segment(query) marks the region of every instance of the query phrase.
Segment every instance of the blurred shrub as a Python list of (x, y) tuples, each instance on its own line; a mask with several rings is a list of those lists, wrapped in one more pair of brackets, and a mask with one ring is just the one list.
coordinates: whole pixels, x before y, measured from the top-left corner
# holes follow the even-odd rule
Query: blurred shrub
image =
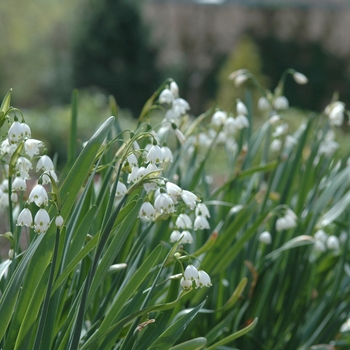
[(149, 96), (149, 91), (154, 91), (160, 82), (160, 73), (156, 66), (156, 49), (149, 44), (148, 33), (141, 19), (140, 13), (133, 3), (122, 0), (105, 0), (101, 1), (92, 1), (90, 6), (84, 7), (79, 20), (79, 31), (76, 35), (75, 42), (73, 46), (73, 80), (76, 88), (94, 86), (100, 88), (106, 93), (115, 96), (119, 106), (130, 108), (133, 113), (138, 113)]
[(228, 80), (229, 74), (239, 69), (246, 68), (258, 79), (260, 83), (265, 83), (266, 79), (262, 74), (262, 62), (259, 51), (257, 46), (250, 36), (246, 35), (241, 38), (236, 47), (231, 52), (219, 71), (217, 78), (218, 85), (217, 96), (217, 101), (220, 106), (225, 109), (231, 109), (236, 103), (236, 98), (244, 99), (244, 93), (247, 88), (256, 92), (252, 94), (255, 101), (261, 94), (254, 88), (253, 90), (253, 84), (250, 80), (244, 84), (244, 87), (232, 88), (232, 81)]

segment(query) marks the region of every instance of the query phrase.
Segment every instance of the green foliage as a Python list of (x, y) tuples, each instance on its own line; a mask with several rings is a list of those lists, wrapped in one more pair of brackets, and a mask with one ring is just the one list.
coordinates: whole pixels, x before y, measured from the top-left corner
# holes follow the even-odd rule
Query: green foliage
[[(50, 181), (45, 185), (51, 192), (49, 205), (32, 203), (24, 191), (14, 189), (14, 179), (20, 176), (19, 156), (35, 161), (39, 156), (29, 157), (26, 152), (29, 136), (22, 136), (13, 144), (14, 152), (5, 147), (9, 136), (4, 123), (1, 145), (2, 166), (11, 163), (13, 170), (1, 184), (1, 200), (8, 198), (7, 213), (9, 226), (1, 238), (8, 238), (11, 247), (10, 258), (0, 261), (0, 349), (121, 349), (243, 349), (247, 350), (284, 349), (290, 350), (320, 348), (322, 344), (337, 344), (338, 348), (348, 349), (349, 335), (340, 328), (349, 317), (347, 307), (350, 302), (349, 166), (336, 150), (332, 132), (334, 120), (325, 114), (308, 116), (291, 135), (285, 127), (284, 110), (278, 119), (272, 106), (262, 114), (257, 127), (251, 113), (253, 100), (247, 93), (246, 108), (238, 106), (249, 123), (239, 124), (238, 112), (235, 116), (235, 129), (229, 128), (227, 115), (214, 107), (193, 121), (186, 113), (186, 101), (178, 99), (177, 87), (170, 78), (149, 98), (141, 111), (137, 127), (130, 130), (121, 126), (116, 104), (111, 100), (112, 115), (98, 129), (83, 148), (76, 149), (81, 114), (77, 92), (73, 92), (68, 162), (58, 181), (46, 170), (39, 181), (50, 175)], [(45, 207), (52, 221), (45, 233), (37, 233), (37, 228), (16, 226), (14, 213), (25, 208), (37, 213)], [(179, 218), (184, 213), (196, 218), (192, 225), (193, 243), (188, 243), (181, 235), (169, 242), (178, 228), (184, 235)], [(11, 127), (22, 118), (21, 112), (11, 106), (9, 93), (0, 108)], [(220, 151), (226, 162), (226, 171), (221, 179), (210, 180), (212, 165)], [(173, 162), (159, 160), (164, 153), (157, 153), (158, 160), (152, 160), (152, 148), (166, 143), (173, 149)], [(134, 156), (139, 167), (151, 165), (147, 172), (134, 178), (135, 163)], [(283, 79), (280, 88), (266, 94), (272, 104), (283, 89)], [(168, 202), (160, 207), (160, 199), (166, 193), (171, 194), (178, 202)], [(167, 119), (159, 123), (159, 113), (169, 115), (169, 110), (173, 117), (171, 124)], [(157, 208), (155, 213), (147, 215), (146, 202)], [(210, 228), (196, 227), (205, 216)], [(271, 140), (281, 140), (280, 149), (271, 148)], [(55, 224), (55, 217), (64, 218), (64, 225)], [(199, 277), (204, 270), (211, 276), (206, 280)], [(261, 233), (269, 231), (270, 241), (262, 238)], [(28, 245), (19, 244), (24, 234), (28, 239)], [(195, 266), (201, 271), (192, 280), (188, 275), (196, 272)], [(120, 182), (127, 186), (123, 192), (120, 188)], [(206, 206), (199, 206), (199, 197)]]

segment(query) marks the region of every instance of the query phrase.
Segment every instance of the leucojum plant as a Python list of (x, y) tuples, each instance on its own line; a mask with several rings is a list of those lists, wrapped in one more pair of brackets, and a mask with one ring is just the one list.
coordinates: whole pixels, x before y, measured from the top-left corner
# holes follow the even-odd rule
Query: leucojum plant
[[(121, 130), (115, 100), (109, 100), (113, 116), (107, 119), (76, 156), (77, 122), (77, 92), (72, 93), (72, 118), (67, 164), (58, 176), (42, 142), (33, 138), (22, 112), (10, 106), (10, 91), (4, 99), (0, 111), (2, 176), (0, 203), (5, 217), (2, 229), (10, 244), (8, 255), (0, 264), (0, 349), (211, 349), (318, 349), (349, 346), (350, 267), (349, 262), (349, 185), (350, 165), (340, 157), (334, 131), (348, 119), (344, 104), (334, 99), (321, 115), (312, 114), (293, 133), (287, 121), (289, 100), (283, 95), (285, 80), (290, 74), (298, 84), (308, 83), (305, 75), (290, 69), (284, 73), (274, 92), (264, 89), (249, 71), (243, 69), (230, 76), (236, 86), (252, 79), (262, 94), (255, 113), (248, 91), (245, 101), (234, 101), (232, 110), (226, 112), (217, 105), (196, 118), (189, 116), (190, 105), (180, 97), (176, 83), (170, 79), (164, 82), (145, 104), (135, 130)], [(210, 173), (213, 163), (222, 168), (219, 180)]]

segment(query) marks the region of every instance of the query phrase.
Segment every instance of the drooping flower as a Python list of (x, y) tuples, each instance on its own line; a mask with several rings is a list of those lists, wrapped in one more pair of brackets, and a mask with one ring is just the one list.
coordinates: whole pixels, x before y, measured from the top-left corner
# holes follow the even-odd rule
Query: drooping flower
[(168, 104), (172, 103), (174, 99), (174, 95), (170, 89), (165, 89), (160, 93), (159, 98), (159, 103), (168, 103)]
[(148, 161), (153, 164), (155, 164), (162, 163), (164, 160), (164, 154), (161, 148), (157, 145), (152, 145), (147, 155), (147, 161)]
[(51, 158), (46, 155), (42, 155), (44, 156), (41, 156), (37, 164), (36, 169), (37, 173), (39, 171), (54, 171), (54, 166), (52, 161)]
[(165, 146), (163, 146), (162, 149), (164, 158), (164, 162), (173, 162), (173, 156), (172, 152), (169, 147)]
[(181, 237), (182, 235), (181, 243), (187, 244), (186, 243), (190, 244), (193, 243), (193, 238), (191, 234), (188, 230), (184, 230), (183, 232), (182, 230)]
[(187, 290), (192, 288), (192, 281), (190, 280), (188, 280), (182, 277), (180, 281), (180, 284), (183, 289)]
[(26, 155), (27, 155), (31, 158), (35, 155), (39, 154), (39, 147), (43, 145), (41, 141), (34, 139), (27, 139), (24, 143), (24, 147)]
[(298, 72), (294, 72), (293, 75), (293, 77), (295, 81), (296, 82), (301, 85), (303, 85), (307, 83), (308, 83), (308, 78), (302, 73)]
[(274, 139), (271, 143), (270, 147), (271, 151), (275, 152), (279, 152), (281, 150), (282, 146), (282, 141), (279, 139)]
[(240, 114), (242, 115), (237, 115), (236, 118), (236, 124), (238, 129), (242, 129), (248, 127), (249, 127), (249, 122), (248, 118), (244, 115)]
[(174, 203), (177, 203), (177, 199), (181, 194), (183, 190), (177, 185), (169, 181), (166, 184), (166, 190), (169, 196), (173, 199)]
[(55, 220), (55, 223), (56, 227), (61, 228), (62, 228), (62, 227), (64, 223), (63, 217), (60, 215), (58, 215)]
[(26, 189), (26, 181), (21, 177), (16, 177), (13, 182), (12, 185), (12, 190), (15, 191), (25, 191)]
[(198, 201), (199, 203), (200, 201), (200, 199), (193, 193), (189, 191), (185, 190), (184, 189), (181, 193), (181, 197), (182, 199), (188, 207), (192, 210), (194, 209)]
[(199, 273), (196, 267), (191, 264), (187, 266), (184, 272), (184, 278), (187, 280), (193, 281), (194, 280), (199, 279)]
[(261, 111), (265, 111), (269, 109), (270, 109), (271, 106), (269, 100), (265, 97), (263, 96), (259, 98), (258, 103), (258, 109)]
[(39, 209), (34, 218), (34, 230), (38, 233), (46, 233), (46, 232), (50, 225), (50, 219), (49, 215), (45, 209)]
[(259, 241), (268, 245), (269, 244), (271, 244), (272, 240), (270, 232), (266, 231), (262, 232), (259, 236)]
[(31, 211), (27, 208), (24, 208), (19, 215), (17, 219), (17, 226), (23, 226), (32, 227), (33, 223), (33, 219)]
[(275, 99), (273, 104), (275, 109), (278, 110), (284, 110), (288, 109), (289, 105), (288, 99), (284, 96), (280, 96)]
[(326, 242), (327, 248), (331, 250), (335, 250), (336, 251), (340, 249), (340, 246), (338, 237), (337, 237), (333, 235), (329, 236)]
[(39, 184), (37, 184), (32, 190), (29, 195), (28, 200), (29, 204), (33, 202), (39, 207), (43, 205), (48, 205), (48, 197), (46, 189), (41, 185)]
[(156, 211), (152, 204), (149, 202), (144, 202), (141, 207), (139, 213), (139, 218), (148, 220), (152, 220), (154, 219), (156, 215)]
[(175, 211), (174, 203), (172, 199), (168, 194), (164, 193), (160, 193), (155, 200), (154, 205), (154, 207), (157, 213), (162, 214), (164, 213), (167, 214), (171, 213)]
[(204, 203), (198, 203), (196, 207), (195, 214), (196, 216), (201, 215), (207, 218), (210, 218), (210, 213), (207, 207)]
[(175, 97), (177, 98), (179, 95), (179, 88), (176, 82), (174, 81), (173, 80), (170, 84), (170, 90), (174, 96)]
[(224, 125), (224, 124), (227, 119), (227, 113), (224, 111), (216, 111), (213, 115), (211, 121), (211, 122), (213, 125), (218, 126)]
[(175, 242), (179, 241), (181, 237), (181, 232), (178, 230), (173, 230), (170, 236), (170, 242), (174, 243)]
[(195, 220), (194, 223), (194, 230), (196, 230), (201, 229), (201, 230), (205, 229), (209, 229), (210, 227), (208, 220), (202, 215), (198, 215)]
[(13, 122), (8, 131), (8, 140), (10, 144), (14, 144), (18, 143), (18, 141), (24, 137), (24, 130), (22, 125), (18, 121), (14, 121), (16, 122)]
[(236, 106), (236, 111), (238, 115), (246, 115), (244, 116), (248, 115), (248, 110), (244, 103), (242, 101), (238, 100)]
[(195, 280), (196, 284), (196, 288), (209, 287), (212, 285), (210, 277), (205, 271), (201, 270), (199, 270), (199, 278)]
[(188, 215), (186, 214), (180, 214), (176, 220), (175, 224), (177, 228), (186, 229), (191, 229), (192, 227), (192, 221)]
[(118, 184), (117, 185), (115, 197), (120, 198), (126, 194), (127, 190), (127, 188), (125, 184), (119, 181), (118, 180)]

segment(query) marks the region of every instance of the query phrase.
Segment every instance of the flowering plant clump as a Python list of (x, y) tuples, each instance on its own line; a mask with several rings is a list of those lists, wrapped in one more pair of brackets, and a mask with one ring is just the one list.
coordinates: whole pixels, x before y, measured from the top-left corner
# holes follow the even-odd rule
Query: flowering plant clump
[[(338, 129), (350, 119), (344, 103), (332, 100), (322, 114), (303, 118), (294, 115), (284, 92), (284, 82), (290, 74), (297, 84), (307, 84), (308, 78), (292, 69), (286, 70), (274, 91), (266, 90), (247, 69), (242, 69), (229, 75), (235, 87), (251, 80), (262, 95), (255, 107), (248, 91), (246, 97), (232, 101), (233, 108), (226, 111), (217, 105), (196, 118), (191, 115), (189, 103), (181, 97), (178, 85), (171, 79), (166, 80), (146, 103), (133, 130), (122, 129), (115, 100), (109, 100), (112, 114), (82, 147), (77, 157), (78, 95), (74, 91), (72, 102), (72, 126), (69, 137), (67, 164), (56, 173), (54, 157), (50, 158), (42, 141), (32, 138), (30, 127), (22, 113), (10, 104), (11, 91), (6, 95), (0, 108), (0, 153), (1, 161), (0, 208), (6, 217), (0, 235), (8, 243), (7, 254), (0, 262), (0, 349), (122, 349), (268, 349), (311, 349), (323, 344), (339, 347), (350, 344), (348, 331), (349, 275), (349, 161), (340, 153), (341, 145), (337, 138)], [(212, 170), (219, 167), (219, 175)]]

